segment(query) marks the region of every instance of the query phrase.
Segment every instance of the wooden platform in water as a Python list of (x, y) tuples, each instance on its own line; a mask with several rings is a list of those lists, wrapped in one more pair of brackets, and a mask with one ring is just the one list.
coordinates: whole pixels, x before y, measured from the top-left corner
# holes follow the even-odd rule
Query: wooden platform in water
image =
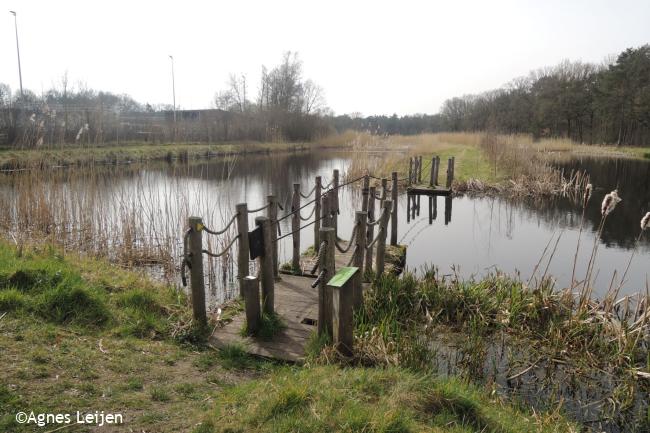
[(422, 184), (423, 185), (412, 185), (407, 188), (407, 193), (410, 194), (430, 195), (445, 196), (450, 195), (452, 192), (451, 188), (447, 188), (440, 185), (431, 186)]
[[(245, 323), (245, 313), (241, 312), (222, 328), (217, 328), (209, 340), (212, 345), (220, 348), (234, 344), (242, 344), (249, 354), (293, 362), (303, 362), (305, 355), (305, 350), (312, 333), (316, 333), (318, 313), (318, 288), (310, 288), (315, 278), (308, 276), (297, 276), (285, 274), (280, 274), (280, 281), (275, 281), (274, 304), (276, 313), (281, 316), (286, 328), (282, 330), (269, 341), (264, 341), (258, 338), (242, 336), (241, 331)], [(346, 254), (336, 251), (335, 260), (337, 269), (346, 266), (350, 260), (352, 252), (351, 248)], [(305, 272), (310, 272), (316, 257), (303, 255), (301, 264)], [(346, 246), (347, 242), (341, 241), (342, 246)], [(392, 269), (387, 262), (387, 270)], [(364, 289), (369, 286), (364, 282)]]

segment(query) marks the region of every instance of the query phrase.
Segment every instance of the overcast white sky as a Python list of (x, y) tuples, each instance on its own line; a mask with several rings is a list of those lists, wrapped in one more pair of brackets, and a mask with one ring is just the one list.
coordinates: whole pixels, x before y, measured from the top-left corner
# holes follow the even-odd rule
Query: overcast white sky
[(66, 70), (72, 83), (83, 81), (91, 88), (129, 94), (142, 103), (172, 103), (169, 53), (175, 58), (177, 104), (184, 108), (210, 108), (215, 91), (225, 87), (229, 72), (245, 73), (255, 95), (262, 65), (276, 66), (285, 50), (298, 51), (304, 63), (304, 78), (311, 78), (323, 87), (328, 104), (336, 113), (391, 114), (436, 113), (446, 98), (495, 88), (538, 67), (553, 65), (565, 58), (597, 62), (628, 47), (650, 43), (650, 0), (586, 1), (403, 1), (241, 1), (56, 1), (2, 0), (0, 14), (0, 81), (18, 90), (18, 78), (13, 17), (8, 10), (17, 10), (24, 87), (38, 92), (56, 85)]

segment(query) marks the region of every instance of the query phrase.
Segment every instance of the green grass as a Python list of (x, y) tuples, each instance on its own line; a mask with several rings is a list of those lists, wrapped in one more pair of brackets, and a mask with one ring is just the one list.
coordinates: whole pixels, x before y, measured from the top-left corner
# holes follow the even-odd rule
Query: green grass
[(522, 413), (504, 405), (496, 399), (488, 398), (484, 392), (455, 380), (445, 380), (401, 369), (341, 368), (331, 365), (300, 369), (282, 368), (259, 380), (255, 380), (224, 390), (220, 403), (196, 431), (227, 432), (328, 432), (337, 431), (360, 432), (473, 432), (477, 431), (507, 433), (536, 431), (541, 432), (553, 432), (572, 431), (572, 426), (564, 421), (534, 417), (530, 414)]
[(267, 314), (269, 313), (262, 313), (260, 319), (257, 330), (249, 330), (248, 323), (244, 323), (240, 333), (243, 336), (253, 336), (265, 341), (269, 341), (282, 330), (286, 328), (286, 325), (283, 320), (282, 317), (275, 313)]
[(220, 156), (232, 154), (263, 153), (274, 151), (282, 151), (303, 150), (307, 148), (304, 144), (294, 143), (273, 143), (253, 142), (208, 144), (199, 143), (157, 144), (132, 143), (124, 145), (109, 144), (100, 146), (82, 147), (75, 145), (66, 145), (62, 148), (42, 149), (0, 149), (0, 168), (14, 168), (35, 167), (43, 165), (63, 165), (99, 163), (123, 163), (133, 161), (187, 159), (203, 158), (208, 155), (215, 156)]

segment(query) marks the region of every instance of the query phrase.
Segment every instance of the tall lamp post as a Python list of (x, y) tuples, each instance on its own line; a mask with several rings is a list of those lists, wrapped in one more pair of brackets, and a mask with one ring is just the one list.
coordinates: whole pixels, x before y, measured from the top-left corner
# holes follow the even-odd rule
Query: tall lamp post
[(176, 138), (176, 113), (175, 92), (175, 88), (174, 67), (174, 60), (172, 55), (168, 55), (171, 61), (172, 83), (173, 97), (173, 110), (174, 132), (174, 142)]
[(23, 98), (23, 94), (22, 75), (21, 68), (20, 55), (18, 38), (17, 23), (17, 15), (15, 11), (10, 11), (10, 13), (14, 16), (15, 26), (16, 41), (18, 62), (19, 76), (20, 86), (21, 98)]

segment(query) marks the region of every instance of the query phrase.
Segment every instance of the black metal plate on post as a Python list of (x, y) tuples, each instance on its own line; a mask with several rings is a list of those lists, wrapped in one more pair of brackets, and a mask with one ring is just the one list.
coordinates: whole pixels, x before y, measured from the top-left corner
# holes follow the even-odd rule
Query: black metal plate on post
[(252, 231), (248, 233), (249, 243), (250, 259), (253, 260), (263, 255), (264, 245), (261, 226), (259, 226)]

